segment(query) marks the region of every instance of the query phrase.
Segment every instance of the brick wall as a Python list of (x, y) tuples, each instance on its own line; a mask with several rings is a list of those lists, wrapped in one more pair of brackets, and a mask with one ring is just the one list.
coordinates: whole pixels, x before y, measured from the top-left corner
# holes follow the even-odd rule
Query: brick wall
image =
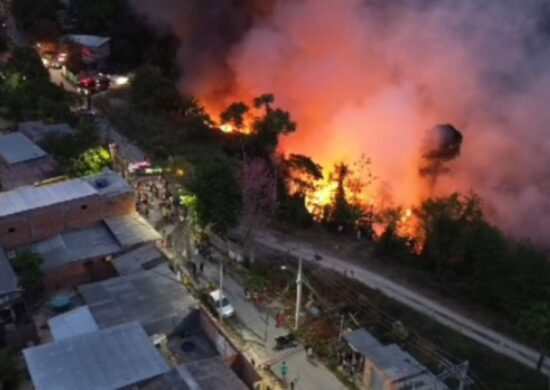
[(32, 241), (32, 237), (29, 223), (27, 218), (23, 217), (14, 217), (10, 218), (2, 218), (0, 221), (0, 244), (4, 249), (9, 250), (16, 248), (18, 246), (26, 244)]
[(67, 231), (85, 228), (107, 218), (122, 216), (135, 212), (135, 197), (132, 193), (109, 196), (92, 195), (86, 198), (55, 205), (39, 210), (35, 210), (4, 218), (0, 218), (0, 245), (8, 250), (50, 238)]
[(133, 193), (129, 193), (112, 196), (101, 197), (101, 215), (103, 219), (122, 216), (136, 212), (135, 211), (135, 197)]
[(72, 202), (64, 206), (64, 217), (66, 228), (66, 230), (70, 230), (81, 229), (91, 225), (101, 220), (101, 200), (99, 196), (95, 196), (84, 199), (82, 199), (77, 202)]

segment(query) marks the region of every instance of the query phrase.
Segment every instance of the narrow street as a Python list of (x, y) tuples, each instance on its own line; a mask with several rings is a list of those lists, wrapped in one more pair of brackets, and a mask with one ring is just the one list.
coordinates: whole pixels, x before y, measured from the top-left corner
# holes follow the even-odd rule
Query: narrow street
[[(294, 389), (307, 390), (313, 389), (320, 390), (343, 390), (347, 388), (320, 362), (309, 361), (302, 346), (278, 351), (273, 350), (276, 337), (287, 334), (288, 330), (276, 326), (275, 318), (265, 308), (245, 298), (244, 287), (228, 272), (224, 272), (223, 285), (223, 291), (235, 309), (237, 315), (224, 321), (235, 330), (246, 343), (245, 349), (248, 356), (252, 356), (256, 365), (269, 364), (272, 373), (282, 381), (286, 378), (287, 388), (293, 383)], [(189, 234), (186, 230), (186, 221), (175, 224), (162, 224), (163, 215), (159, 206), (165, 190), (160, 181), (155, 178), (145, 178), (133, 183), (141, 198), (148, 197), (147, 213), (141, 213), (155, 227), (162, 226), (160, 230), (165, 237), (171, 236), (166, 252), (170, 253), (172, 258), (183, 259), (185, 253), (192, 252), (187, 243)], [(218, 286), (220, 281), (220, 263), (219, 256), (214, 256), (213, 260), (207, 260), (197, 254), (193, 254), (193, 259), (199, 270), (199, 265), (203, 262), (204, 268), (202, 273), (198, 272), (193, 279), (196, 284), (202, 286), (211, 285)], [(154, 195), (149, 189), (149, 183), (153, 183), (159, 190), (159, 195)], [(288, 368), (288, 374), (283, 379), (281, 367), (284, 361)], [(142, 212), (145, 208), (137, 206)]]
[[(297, 258), (301, 258), (305, 261), (312, 262), (324, 268), (332, 270), (357, 280), (367, 286), (380, 291), (387, 296), (401, 303), (478, 342), (501, 354), (506, 356), (532, 369), (537, 369), (541, 357), (540, 353), (513, 340), (455, 312), (448, 309), (440, 304), (385, 277), (318, 249), (314, 248), (307, 244), (294, 240), (290, 237), (267, 231), (256, 232), (256, 241), (269, 249), (291, 254)], [(550, 359), (545, 357), (541, 370), (546, 374), (550, 374)], [(321, 261), (313, 260), (316, 254), (323, 256)]]
[[(325, 366), (318, 362), (309, 362), (303, 347), (274, 351), (275, 338), (288, 333), (286, 329), (276, 327), (275, 318), (267, 314), (254, 303), (245, 298), (243, 287), (229, 274), (225, 273), (223, 283), (224, 292), (236, 310), (236, 317), (228, 320), (231, 324), (251, 346), (255, 355), (262, 357), (264, 361), (256, 361), (261, 364), (267, 361), (271, 363), (272, 372), (282, 380), (281, 367), (284, 360), (288, 367), (287, 384), (294, 382), (295, 389), (308, 390), (312, 389), (325, 390), (347, 389)], [(205, 260), (204, 275), (199, 276), (200, 282), (207, 282), (218, 285), (220, 272), (218, 264)], [(203, 261), (201, 257), (196, 261)]]

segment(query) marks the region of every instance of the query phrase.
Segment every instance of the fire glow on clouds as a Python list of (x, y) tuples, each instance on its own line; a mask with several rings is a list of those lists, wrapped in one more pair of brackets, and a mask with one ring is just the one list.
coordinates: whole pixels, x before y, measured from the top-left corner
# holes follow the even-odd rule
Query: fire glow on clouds
[(156, 0), (128, 0), (158, 28), (170, 29), (181, 38), (180, 59), (188, 77), (181, 81), (182, 89), (203, 99), (209, 106), (222, 107), (235, 100), (249, 101), (251, 97), (267, 92), (275, 94), (278, 105), (290, 111), (298, 124), (298, 131), (282, 141), (284, 151), (309, 155), (324, 165), (357, 159), (362, 153), (371, 158), (374, 174), (390, 184), (394, 201), (408, 205), (413, 204), (426, 194), (418, 174), (421, 144), (426, 130), (439, 123), (451, 123), (463, 133), (462, 155), (450, 164), (451, 172), (438, 181), (438, 193), (475, 190), (485, 201), (486, 211), (494, 221), (511, 232), (542, 241), (550, 237), (550, 168), (550, 9), (543, 0), (412, 0), (405, 2), (394, 0)]

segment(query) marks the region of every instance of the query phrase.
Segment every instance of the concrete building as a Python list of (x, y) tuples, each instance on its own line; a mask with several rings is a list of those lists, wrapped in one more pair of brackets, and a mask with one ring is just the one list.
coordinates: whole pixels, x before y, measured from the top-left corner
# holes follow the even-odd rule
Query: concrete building
[(139, 214), (136, 213), (108, 219), (84, 229), (69, 231), (32, 245), (31, 250), (43, 258), (42, 270), (44, 274), (43, 283), (44, 288), (48, 291), (77, 286), (81, 284), (103, 280), (114, 276), (118, 274), (111, 260), (113, 256), (120, 255), (146, 244), (153, 243), (162, 238)]
[(369, 390), (445, 390), (449, 388), (424, 366), (413, 357), (395, 344), (384, 345), (363, 328), (348, 332), (342, 335), (352, 351), (346, 358), (344, 366), (359, 378), (361, 383)]
[(139, 321), (149, 334), (164, 334), (169, 336), (183, 327), (188, 316), (197, 309), (198, 303), (193, 297), (179, 282), (165, 264), (149, 271), (143, 271), (98, 282), (79, 286), (78, 290), (100, 328), (106, 328), (132, 321)]
[(25, 135), (19, 132), (0, 135), (0, 182), (2, 191), (11, 190), (26, 185), (32, 184), (60, 175), (62, 172), (56, 162), (43, 150)]
[[(33, 383), (36, 390), (99, 390), (111, 390), (137, 388), (158, 377), (168, 372), (170, 368), (143, 329), (138, 323), (134, 322), (96, 331), (93, 326), (86, 325), (87, 332), (72, 333), (71, 329), (76, 329), (73, 325), (67, 334), (66, 329), (61, 331), (60, 337), (51, 343), (25, 349), (23, 353)], [(79, 318), (77, 322), (81, 322), (86, 318)]]
[(71, 230), (86, 228), (105, 219), (124, 216), (135, 212), (135, 200), (132, 187), (119, 175), (106, 169), (103, 173), (91, 177), (74, 179), (56, 183), (39, 186), (24, 186), (11, 191), (0, 193), (0, 245), (9, 250), (50, 238)]

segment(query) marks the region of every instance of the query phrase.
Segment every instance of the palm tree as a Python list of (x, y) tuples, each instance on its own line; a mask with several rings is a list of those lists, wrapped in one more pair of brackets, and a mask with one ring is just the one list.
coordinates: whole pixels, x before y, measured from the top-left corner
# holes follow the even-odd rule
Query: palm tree
[(274, 102), (275, 99), (273, 94), (262, 94), (254, 99), (254, 107), (258, 109), (262, 107), (262, 105), (265, 109), (267, 115), (271, 110), (271, 106)]

